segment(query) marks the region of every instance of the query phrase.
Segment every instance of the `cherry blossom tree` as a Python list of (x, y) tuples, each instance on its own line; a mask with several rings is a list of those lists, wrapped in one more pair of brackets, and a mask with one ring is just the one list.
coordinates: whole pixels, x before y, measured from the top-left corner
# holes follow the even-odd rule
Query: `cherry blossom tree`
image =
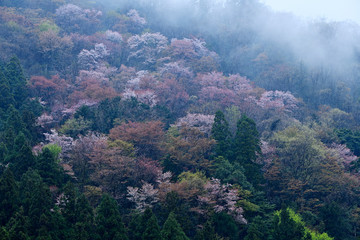
[(143, 212), (148, 208), (151, 207), (159, 201), (158, 195), (158, 191), (156, 188), (155, 190), (153, 185), (148, 183), (144, 183), (141, 188), (135, 187), (130, 187), (130, 185), (127, 189), (128, 195), (127, 199), (135, 203), (136, 207), (136, 211), (137, 210), (142, 213)]
[(132, 9), (126, 14), (129, 19), (128, 28), (128, 30), (132, 32), (136, 32), (143, 28), (147, 23), (146, 19), (140, 16), (137, 10), (133, 9)]
[(74, 139), (70, 137), (63, 135), (59, 135), (57, 131), (54, 129), (52, 129), (50, 133), (44, 133), (46, 139), (45, 140), (47, 144), (55, 144), (61, 147), (61, 152), (59, 157), (62, 159), (70, 158), (69, 157), (69, 156), (74, 146)]
[(172, 54), (178, 58), (185, 58), (189, 59), (196, 58), (200, 58), (206, 56), (211, 56), (215, 57), (218, 55), (214, 52), (213, 52), (206, 48), (206, 43), (203, 41), (199, 39), (195, 38), (190, 39), (186, 38), (180, 40), (175, 38), (171, 40), (171, 48)]
[(243, 217), (243, 209), (236, 204), (240, 200), (239, 191), (230, 184), (221, 184), (220, 180), (214, 178), (207, 182), (205, 186), (206, 192), (203, 196), (199, 196), (198, 199), (201, 203), (204, 203), (211, 206), (215, 212), (219, 213), (220, 212), (225, 212), (233, 216), (236, 221), (242, 224), (247, 224), (247, 220)]
[(155, 92), (158, 97), (159, 102), (164, 105), (166, 106), (173, 112), (180, 116), (183, 114), (187, 105), (189, 100), (189, 96), (182, 85), (178, 83), (175, 79), (170, 78), (166, 78), (163, 82), (159, 83), (156, 87)]
[(137, 90), (135, 91), (128, 89), (127, 88), (123, 94), (124, 99), (130, 99), (134, 97), (135, 98), (140, 102), (141, 102), (150, 106), (151, 107), (152, 107), (156, 106), (158, 102), (157, 97), (154, 91), (152, 90)]
[(276, 91), (267, 91), (262, 94), (260, 98), (256, 103), (261, 107), (265, 109), (271, 109), (283, 111), (288, 112), (292, 112), (298, 108), (297, 105), (299, 102), (290, 92)]
[(109, 52), (106, 47), (103, 43), (99, 43), (95, 45), (94, 49), (89, 50), (85, 49), (83, 49), (78, 55), (78, 63), (82, 69), (94, 69), (98, 66), (100, 61), (104, 59), (104, 57), (108, 56)]
[(193, 127), (197, 128), (208, 136), (210, 136), (211, 129), (214, 122), (214, 115), (195, 114), (189, 113), (184, 117), (178, 119), (175, 125), (179, 128), (180, 128), (184, 125), (188, 126), (189, 127)]
[(168, 41), (166, 37), (159, 33), (145, 33), (141, 35), (135, 35), (129, 38), (127, 44), (128, 42), (129, 51), (128, 60), (134, 65), (138, 67), (152, 67), (165, 49), (167, 49), (167, 45)]
[(191, 96), (192, 95), (197, 95), (198, 89), (199, 91), (200, 86), (198, 82), (194, 81), (194, 75), (190, 68), (185, 66), (186, 65), (182, 62), (177, 61), (179, 62), (174, 62), (166, 63), (161, 67), (160, 67), (158, 71), (160, 74), (161, 79), (173, 79), (175, 80), (184, 87), (185, 91)]
[(343, 144), (332, 143), (330, 147), (328, 149), (329, 154), (335, 158), (341, 164), (346, 168), (349, 169), (352, 163), (353, 163), (358, 160), (358, 157), (354, 155), (352, 151)]
[(115, 43), (121, 43), (123, 42), (123, 38), (122, 38), (121, 34), (115, 31), (107, 30), (105, 33), (106, 39)]
[(177, 79), (191, 79), (193, 78), (193, 74), (190, 69), (189, 67), (184, 67), (182, 62), (171, 62), (163, 65), (159, 70), (160, 75), (163, 77), (173, 77)]
[(67, 31), (69, 32), (76, 31), (81, 31), (86, 33), (90, 33), (97, 29), (97, 26), (99, 22), (99, 18), (102, 16), (102, 12), (96, 10), (84, 9), (80, 7), (73, 4), (67, 4), (58, 8), (55, 13), (56, 17), (56, 23)]

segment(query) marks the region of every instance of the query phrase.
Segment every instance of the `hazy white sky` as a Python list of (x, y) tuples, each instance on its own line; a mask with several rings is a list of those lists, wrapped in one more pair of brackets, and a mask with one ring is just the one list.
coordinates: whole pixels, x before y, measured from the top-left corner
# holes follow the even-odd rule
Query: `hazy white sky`
[(360, 0), (259, 0), (277, 11), (282, 11), (291, 12), (301, 17), (320, 18), (325, 18), (325, 19), (338, 21), (351, 20), (360, 24)]

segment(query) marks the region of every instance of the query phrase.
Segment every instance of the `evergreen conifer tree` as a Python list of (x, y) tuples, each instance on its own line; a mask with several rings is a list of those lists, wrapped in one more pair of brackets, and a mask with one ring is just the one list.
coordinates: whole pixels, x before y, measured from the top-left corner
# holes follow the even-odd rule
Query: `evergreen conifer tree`
[(129, 239), (132, 240), (141, 240), (142, 238), (142, 234), (144, 230), (143, 229), (142, 222), (142, 218), (143, 216), (138, 213), (137, 213), (133, 215), (129, 224)]
[(21, 206), (19, 209), (10, 220), (7, 225), (6, 227), (8, 231), (9, 238), (6, 240), (30, 240), (30, 238), (28, 234), (29, 230), (30, 221), (28, 217), (24, 215), (24, 210)]
[(42, 152), (37, 158), (36, 165), (35, 167), (42, 178), (44, 182), (50, 185), (58, 185), (61, 181), (61, 172), (59, 167), (53, 154), (50, 150), (50, 149), (45, 147)]
[(97, 234), (98, 239), (105, 240), (114, 240), (112, 239), (124, 240), (128, 239), (124, 225), (121, 220), (121, 218), (116, 201), (108, 195), (104, 195), (98, 208), (97, 209), (96, 223), (97, 227)]
[(8, 232), (5, 227), (0, 227), (0, 240), (7, 240), (9, 239), (9, 235)]
[(5, 161), (9, 163), (10, 168), (14, 174), (14, 176), (18, 179), (30, 168), (36, 167), (35, 166), (35, 157), (34, 157), (30, 146), (24, 134), (20, 133), (16, 138), (14, 144), (13, 149), (10, 153), (8, 158)]
[(69, 182), (64, 186), (63, 193), (63, 197), (62, 202), (60, 207), (62, 208), (62, 213), (65, 219), (70, 226), (72, 226), (75, 224), (77, 216), (76, 215), (76, 194), (74, 185), (70, 182)]
[(300, 240), (303, 238), (305, 229), (303, 225), (299, 223), (298, 223), (290, 217), (289, 211), (288, 209), (283, 207), (279, 215), (275, 215), (274, 221), (273, 238), (277, 240)]
[(19, 59), (15, 57), (13, 57), (6, 66), (5, 69), (5, 75), (8, 81), (15, 100), (15, 106), (18, 108), (23, 104), (25, 100), (28, 96), (28, 93), (26, 83), (26, 79), (23, 72)]
[(211, 132), (212, 136), (216, 141), (217, 143), (215, 149), (217, 155), (220, 156), (227, 158), (231, 155), (230, 150), (231, 152), (231, 134), (229, 130), (229, 125), (225, 118), (225, 115), (220, 111), (216, 111), (214, 121)]
[(130, 223), (130, 239), (133, 240), (142, 240), (143, 238), (144, 233), (147, 227), (147, 224), (150, 219), (153, 215), (153, 213), (151, 209), (150, 208), (146, 208), (146, 209), (142, 215), (138, 214), (134, 215), (131, 222)]
[(10, 105), (14, 105), (15, 103), (14, 97), (12, 93), (8, 82), (1, 70), (0, 71), (0, 107), (4, 113), (5, 113), (10, 106)]
[(92, 239), (94, 231), (93, 226), (93, 216), (94, 218), (93, 210), (85, 196), (82, 194), (77, 199), (75, 206), (75, 215), (76, 219), (75, 228), (75, 239), (80, 240), (88, 240)]
[(209, 220), (204, 224), (203, 229), (199, 230), (196, 235), (195, 238), (195, 240), (216, 240), (220, 238), (215, 234), (215, 229), (212, 222)]
[(173, 212), (171, 212), (168, 217), (164, 224), (162, 229), (161, 234), (163, 240), (187, 240), (189, 239), (185, 234), (180, 225), (177, 221)]
[(1, 142), (0, 145), (0, 163), (4, 163), (5, 161), (5, 159), (8, 154), (8, 150), (4, 142)]
[(3, 174), (0, 179), (0, 226), (4, 226), (15, 212), (17, 208), (19, 196), (19, 191), (18, 186), (10, 169), (8, 167)]
[(245, 175), (249, 182), (253, 183), (254, 187), (260, 183), (262, 179), (262, 176), (260, 172), (260, 165), (255, 162), (257, 154), (261, 153), (260, 145), (260, 141), (259, 134), (256, 128), (256, 123), (245, 115), (242, 115), (237, 124), (237, 129), (233, 147), (235, 155), (234, 154), (234, 159), (243, 166), (245, 171)]
[(147, 221), (145, 230), (142, 236), (142, 239), (145, 240), (161, 240), (161, 233), (160, 228), (158, 224), (158, 221), (155, 215), (153, 213), (149, 220)]
[(30, 231), (31, 235), (36, 235), (41, 225), (40, 223), (40, 219), (43, 214), (47, 217), (50, 215), (50, 210), (53, 206), (51, 195), (49, 188), (42, 180), (41, 176), (36, 172), (38, 171), (30, 170), (23, 175), (20, 184), (20, 194), (25, 213), (29, 217), (30, 223)]
[(264, 229), (262, 227), (262, 220), (260, 216), (256, 216), (253, 220), (249, 225), (248, 229), (247, 230), (247, 235), (245, 238), (245, 240), (260, 240), (264, 239), (264, 232), (263, 234)]

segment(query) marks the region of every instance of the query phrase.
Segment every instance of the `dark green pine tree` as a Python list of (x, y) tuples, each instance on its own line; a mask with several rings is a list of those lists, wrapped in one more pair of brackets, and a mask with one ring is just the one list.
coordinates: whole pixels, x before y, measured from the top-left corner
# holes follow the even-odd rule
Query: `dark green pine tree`
[(123, 240), (128, 239), (127, 235), (126, 230), (122, 222), (121, 218), (116, 201), (108, 195), (104, 195), (99, 206), (98, 205), (96, 219), (95, 219), (97, 230), (97, 238), (103, 240), (114, 240), (112, 239)]
[(4, 142), (1, 142), (0, 145), (0, 163), (5, 163), (5, 160), (8, 155), (8, 150)]
[(321, 218), (325, 228), (324, 230), (332, 237), (336, 239), (350, 239), (347, 237), (351, 235), (351, 216), (345, 208), (341, 207), (338, 203), (334, 202), (329, 202), (331, 203), (326, 204), (320, 209), (320, 213), (319, 215)]
[(33, 101), (23, 106), (22, 105), (21, 114), (22, 120), (24, 124), (26, 130), (28, 131), (29, 135), (29, 141), (30, 139), (31, 143), (36, 144), (36, 142), (37, 140), (42, 138), (42, 134), (39, 126), (36, 125), (36, 117), (33, 111), (36, 110), (35, 107), (31, 106), (32, 105), (37, 105), (32, 103), (35, 101)]
[(64, 205), (60, 206), (63, 210), (62, 211), (64, 218), (65, 216), (66, 221), (72, 225), (75, 224), (77, 216), (76, 215), (76, 195), (75, 186), (70, 182), (69, 182), (64, 186), (63, 193), (63, 204)]
[[(47, 236), (47, 232), (51, 237), (51, 239), (55, 240), (66, 239), (70, 240), (75, 239), (77, 239), (73, 237), (73, 233), (72, 229), (69, 229), (65, 219), (62, 215), (62, 213), (58, 206), (53, 206), (49, 216), (47, 215), (41, 215), (45, 217), (40, 217), (40, 224), (42, 224), (44, 230), (45, 236)], [(39, 231), (40, 236), (40, 232), (41, 228)]]
[(6, 142), (7, 144), (8, 150), (12, 150), (11, 149), (8, 144), (14, 143), (13, 142), (15, 137), (22, 132), (28, 138), (30, 135), (25, 125), (19, 112), (14, 106), (10, 105), (6, 114), (7, 118), (5, 123), (4, 136), (4, 141), (8, 141)]
[(216, 213), (212, 215), (212, 220), (216, 233), (222, 237), (226, 239), (235, 240), (239, 239), (239, 227), (237, 223), (232, 216), (224, 212), (219, 212), (221, 213)]
[(19, 196), (19, 190), (18, 186), (10, 169), (8, 167), (3, 174), (0, 179), (0, 226), (4, 226), (9, 220), (17, 209)]
[(35, 157), (34, 157), (30, 146), (24, 134), (20, 133), (16, 138), (14, 144), (13, 149), (10, 153), (9, 157), (5, 161), (9, 163), (9, 166), (12, 171), (13, 172), (16, 179), (20, 179), (21, 176), (30, 168), (36, 167), (35, 166)]
[(8, 81), (15, 100), (15, 106), (18, 108), (23, 104), (28, 96), (28, 89), (26, 85), (27, 84), (26, 79), (23, 72), (19, 59), (15, 57), (13, 57), (6, 66), (5, 69), (5, 76)]
[(9, 235), (8, 232), (5, 227), (0, 227), (0, 240), (7, 240), (9, 239)]
[[(43, 179), (43, 181), (49, 185), (57, 185), (61, 183), (62, 177), (62, 173), (59, 166), (56, 161), (55, 157), (51, 151), (47, 148), (44, 148), (42, 152), (36, 159), (36, 163), (35, 168)], [(74, 198), (75, 200), (75, 195)]]
[(38, 171), (30, 170), (23, 175), (20, 184), (20, 197), (22, 201), (22, 205), (24, 208), (25, 214), (29, 217), (30, 221), (30, 231), (31, 235), (37, 236), (40, 225), (40, 219), (43, 214), (47, 217), (51, 215), (50, 209), (54, 208), (52, 201), (51, 194), (48, 186), (43, 182), (41, 177), (38, 173)]
[(132, 219), (129, 225), (130, 230), (129, 234), (129, 238), (132, 240), (142, 240), (143, 238), (143, 234), (145, 231), (147, 226), (147, 222), (149, 221), (153, 214), (152, 210), (150, 208), (146, 208), (146, 209), (143, 214), (136, 213), (132, 218)]
[(85, 196), (82, 194), (77, 200), (75, 206), (75, 216), (76, 220), (75, 227), (75, 239), (78, 240), (88, 240), (93, 239), (94, 228), (93, 221), (94, 213), (93, 215), (93, 210)]
[(256, 123), (245, 115), (242, 115), (241, 119), (237, 123), (237, 129), (235, 138), (233, 142), (233, 150), (235, 154), (234, 157), (235, 161), (241, 164), (245, 171), (245, 175), (250, 183), (256, 186), (262, 181), (262, 175), (260, 171), (261, 166), (255, 162), (258, 154), (262, 153), (261, 152), (260, 145), (260, 141), (259, 134), (256, 128)]
[(14, 105), (15, 103), (14, 97), (9, 85), (9, 83), (5, 77), (5, 76), (0, 69), (0, 109), (4, 112), (6, 112), (10, 105)]
[(228, 159), (231, 155), (231, 134), (229, 130), (229, 125), (225, 118), (224, 113), (220, 111), (216, 111), (214, 121), (211, 132), (212, 137), (216, 140), (216, 144), (215, 151), (217, 155), (218, 156), (222, 156)]
[(208, 220), (204, 225), (202, 229), (197, 231), (195, 238), (195, 240), (217, 240), (221, 238), (215, 233), (215, 229), (213, 225), (212, 221)]
[(274, 220), (273, 234), (273, 239), (280, 240), (301, 240), (303, 237), (305, 233), (305, 229), (303, 225), (299, 223), (296, 223), (290, 216), (289, 211), (288, 209), (283, 207), (279, 215), (275, 215)]
[(142, 235), (142, 240), (161, 240), (161, 233), (160, 228), (158, 224), (158, 221), (156, 217), (152, 212), (150, 209), (152, 215), (151, 216), (147, 221), (145, 227), (145, 229)]
[(185, 234), (180, 225), (177, 221), (173, 212), (171, 212), (168, 217), (164, 224), (162, 229), (161, 234), (163, 240), (189, 240), (189, 239)]
[(52, 240), (50, 233), (52, 225), (51, 227), (50, 215), (49, 217), (49, 215), (42, 214), (40, 217), (39, 222), (38, 231), (37, 235), (36, 240)]
[(142, 221), (143, 215), (141, 215), (138, 213), (137, 213), (133, 215), (129, 224), (129, 232), (128, 232), (130, 240), (140, 240), (142, 239), (142, 235), (144, 231), (144, 227)]
[(247, 230), (247, 234), (244, 240), (260, 240), (264, 239), (264, 233), (263, 220), (260, 216), (256, 216), (250, 223)]
[(6, 240), (30, 240), (29, 233), (29, 229), (30, 221), (28, 217), (24, 215), (24, 210), (21, 206), (19, 209), (12, 218), (11, 218), (6, 226), (8, 232), (9, 238)]

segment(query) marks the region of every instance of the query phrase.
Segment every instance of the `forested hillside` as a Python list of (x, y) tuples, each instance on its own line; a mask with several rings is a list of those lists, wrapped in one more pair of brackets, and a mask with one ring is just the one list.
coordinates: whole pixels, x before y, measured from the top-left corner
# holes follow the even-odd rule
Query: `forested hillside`
[(306, 22), (289, 14), (275, 13), (256, 0), (183, 0), (90, 1), (82, 0), (0, 0), (0, 240), (108, 240), (112, 239), (145, 240), (193, 240), (357, 240), (360, 233), (360, 84), (360, 26), (350, 22), (331, 22), (323, 20)]

